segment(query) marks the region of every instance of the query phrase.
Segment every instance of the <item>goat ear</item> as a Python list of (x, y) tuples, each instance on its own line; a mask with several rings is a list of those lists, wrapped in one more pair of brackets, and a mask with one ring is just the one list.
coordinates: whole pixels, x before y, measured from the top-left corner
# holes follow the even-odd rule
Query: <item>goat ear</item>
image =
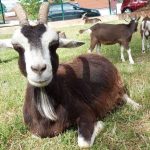
[(84, 43), (84, 42), (67, 39), (61, 38), (59, 40), (59, 48), (73, 48), (81, 46), (86, 43)]

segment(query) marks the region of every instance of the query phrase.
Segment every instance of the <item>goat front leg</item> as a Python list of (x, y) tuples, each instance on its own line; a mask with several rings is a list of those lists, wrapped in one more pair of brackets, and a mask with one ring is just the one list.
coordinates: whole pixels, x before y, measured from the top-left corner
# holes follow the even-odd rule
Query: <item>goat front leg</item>
[(122, 62), (125, 62), (124, 53), (124, 47), (122, 45), (120, 51), (121, 49), (121, 58)]
[(127, 51), (129, 59), (130, 64), (134, 64), (134, 62), (131, 54), (131, 50), (130, 47)]
[(96, 46), (96, 50), (97, 54), (100, 54), (101, 44), (97, 44)]
[(142, 40), (142, 53), (145, 53), (145, 36), (143, 31)]
[(91, 36), (91, 42), (90, 47), (88, 51), (88, 53), (91, 53), (94, 49), (95, 47), (98, 43), (96, 38), (92, 38)]
[(81, 148), (88, 148), (92, 146), (94, 142), (95, 138), (104, 127), (104, 123), (101, 121), (94, 122), (89, 120), (85, 121), (87, 120), (83, 120), (81, 118), (78, 124), (78, 146)]
[(148, 37), (148, 39), (146, 41), (147, 45), (147, 49), (149, 49), (150, 47), (150, 37)]
[(142, 106), (133, 100), (126, 94), (123, 95), (123, 100), (135, 110), (139, 110)]

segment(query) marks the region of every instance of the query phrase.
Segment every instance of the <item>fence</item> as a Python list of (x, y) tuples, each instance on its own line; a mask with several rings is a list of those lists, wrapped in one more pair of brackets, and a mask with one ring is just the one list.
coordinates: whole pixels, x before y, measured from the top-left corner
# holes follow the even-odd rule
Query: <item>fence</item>
[(1, 2), (1, 0), (0, 1), (0, 24), (4, 24), (5, 22), (4, 13), (6, 9), (5, 7)]

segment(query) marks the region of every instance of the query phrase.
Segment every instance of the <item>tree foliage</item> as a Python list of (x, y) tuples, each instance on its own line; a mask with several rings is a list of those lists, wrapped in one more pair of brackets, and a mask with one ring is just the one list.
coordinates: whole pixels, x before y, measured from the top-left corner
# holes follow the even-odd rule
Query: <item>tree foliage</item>
[(41, 2), (38, 0), (19, 0), (24, 7), (29, 17), (29, 18), (33, 19), (37, 18), (38, 13)]

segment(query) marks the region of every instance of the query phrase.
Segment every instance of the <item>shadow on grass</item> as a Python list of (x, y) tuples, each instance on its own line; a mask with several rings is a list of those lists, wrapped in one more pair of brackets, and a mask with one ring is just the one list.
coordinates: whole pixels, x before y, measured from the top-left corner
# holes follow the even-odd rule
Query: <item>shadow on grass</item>
[(7, 63), (16, 59), (18, 59), (18, 56), (16, 56), (9, 59), (3, 60), (0, 59), (0, 64), (3, 63)]

